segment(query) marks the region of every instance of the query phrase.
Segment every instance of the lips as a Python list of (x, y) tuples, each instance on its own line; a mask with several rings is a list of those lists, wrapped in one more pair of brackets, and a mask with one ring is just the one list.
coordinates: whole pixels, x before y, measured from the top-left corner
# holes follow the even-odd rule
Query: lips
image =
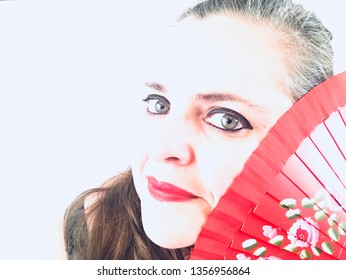
[(148, 189), (151, 196), (157, 200), (167, 202), (182, 202), (191, 200), (197, 198), (195, 195), (176, 186), (166, 182), (159, 182), (156, 178), (149, 176), (147, 177), (148, 181)]

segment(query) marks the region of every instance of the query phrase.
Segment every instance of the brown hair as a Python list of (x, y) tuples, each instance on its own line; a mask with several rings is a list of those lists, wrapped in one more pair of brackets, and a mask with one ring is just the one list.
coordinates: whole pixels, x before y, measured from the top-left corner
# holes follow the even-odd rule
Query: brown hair
[[(90, 189), (83, 193), (67, 208), (64, 221), (64, 234), (67, 256), (68, 259), (89, 259), (93, 260), (100, 259), (106, 260), (117, 259), (182, 259), (188, 250), (171, 250), (159, 247), (151, 241), (144, 232), (141, 219), (140, 204), (139, 198), (134, 187), (131, 171), (130, 169), (105, 182), (100, 188)], [(85, 212), (84, 206), (84, 202), (87, 197), (97, 194), (97, 200)]]
[[(185, 248), (173, 250), (162, 248), (154, 244), (146, 235), (143, 228), (141, 218), (140, 201), (134, 187), (131, 171), (130, 169), (108, 180), (101, 187), (89, 190), (83, 193), (67, 208), (64, 220), (64, 237), (68, 259), (183, 259), (189, 252), (190, 248)], [(300, 5), (293, 4), (290, 0), (205, 0), (185, 12), (179, 20), (192, 16), (202, 20), (212, 14), (228, 14), (232, 16), (242, 16), (250, 20), (267, 25), (273, 28), (285, 43), (290, 53), (290, 75), (287, 79), (287, 88), (291, 97), (295, 100), (299, 98), (313, 87), (325, 80), (332, 74), (332, 50), (330, 45), (331, 35), (323, 26), (313, 13), (305, 11)], [(88, 208), (84, 210), (84, 201), (91, 196), (97, 196), (96, 201)]]

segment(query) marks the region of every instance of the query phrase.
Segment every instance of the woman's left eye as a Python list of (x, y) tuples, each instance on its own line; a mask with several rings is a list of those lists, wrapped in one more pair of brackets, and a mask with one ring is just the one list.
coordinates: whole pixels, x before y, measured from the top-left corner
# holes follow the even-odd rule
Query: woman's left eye
[(235, 132), (239, 131), (243, 129), (252, 129), (252, 127), (247, 119), (243, 116), (237, 112), (226, 108), (216, 108), (209, 112), (206, 118), (205, 119), (206, 122), (215, 127), (227, 132)]

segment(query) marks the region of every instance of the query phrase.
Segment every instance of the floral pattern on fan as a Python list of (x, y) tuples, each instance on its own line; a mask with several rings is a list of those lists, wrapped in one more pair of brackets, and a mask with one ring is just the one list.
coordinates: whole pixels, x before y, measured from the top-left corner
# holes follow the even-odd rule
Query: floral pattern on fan
[[(284, 250), (298, 254), (301, 259), (311, 259), (311, 257), (318, 258), (324, 252), (330, 255), (334, 253), (334, 243), (339, 242), (341, 237), (346, 235), (346, 221), (340, 220), (337, 213), (345, 210), (346, 200), (338, 200), (336, 196), (332, 195), (325, 189), (318, 190), (313, 198), (302, 198), (299, 208), (296, 199), (292, 198), (283, 199), (280, 203), (281, 209), (286, 211), (286, 216), (289, 222), (292, 222), (287, 231), (270, 225), (264, 225), (262, 228), (264, 237), (267, 238), (269, 243), (277, 246)], [(254, 238), (250, 238), (242, 242), (242, 248), (246, 250), (249, 254), (240, 253), (235, 256), (239, 260), (249, 260), (253, 258), (260, 260), (277, 260), (281, 257), (270, 255), (270, 249), (266, 246), (258, 246), (259, 242)], [(319, 224), (324, 223), (322, 228)]]

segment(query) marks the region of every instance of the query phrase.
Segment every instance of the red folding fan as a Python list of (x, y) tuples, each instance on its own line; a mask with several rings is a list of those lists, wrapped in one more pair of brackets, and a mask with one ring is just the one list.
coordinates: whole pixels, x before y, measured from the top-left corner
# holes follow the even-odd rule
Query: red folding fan
[(346, 71), (329, 79), (312, 90), (297, 102), (281, 117), (251, 156), (240, 173), (210, 215), (197, 240), (190, 259), (346, 259)]

